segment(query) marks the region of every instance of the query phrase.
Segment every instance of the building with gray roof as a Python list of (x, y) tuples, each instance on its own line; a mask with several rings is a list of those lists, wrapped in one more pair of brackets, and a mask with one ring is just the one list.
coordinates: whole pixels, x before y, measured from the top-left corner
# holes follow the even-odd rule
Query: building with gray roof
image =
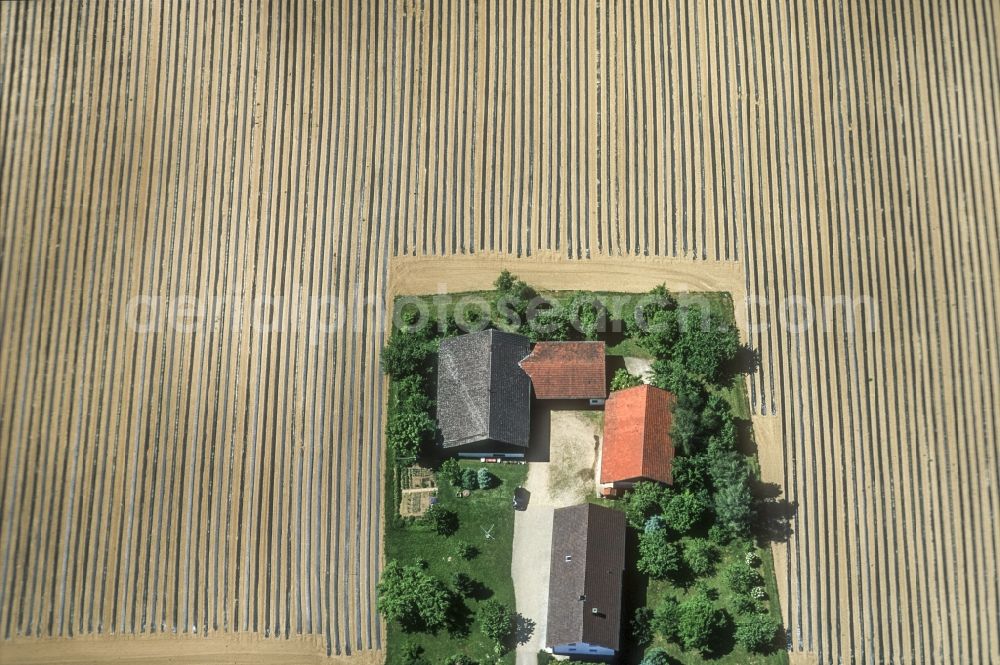
[(453, 449), (460, 454), (523, 456), (529, 444), (531, 382), (518, 363), (530, 353), (530, 341), (521, 335), (491, 329), (441, 340), (438, 357), (437, 419), (443, 438), (442, 445), (446, 450)]
[(589, 503), (554, 510), (550, 574), (546, 645), (554, 654), (561, 655), (609, 658), (615, 656), (621, 647), (621, 613), (626, 544), (626, 520), (623, 512)]

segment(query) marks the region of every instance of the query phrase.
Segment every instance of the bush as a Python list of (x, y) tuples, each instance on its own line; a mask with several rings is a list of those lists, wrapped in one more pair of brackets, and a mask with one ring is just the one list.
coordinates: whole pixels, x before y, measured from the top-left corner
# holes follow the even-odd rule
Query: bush
[(438, 470), (439, 484), (444, 485), (460, 486), (462, 470), (459, 461), (454, 458), (449, 458), (442, 462)]
[(451, 536), (458, 530), (459, 524), (458, 514), (453, 511), (444, 508), (439, 504), (435, 504), (430, 507), (423, 517), (423, 520), (430, 525), (438, 535), (445, 536)]
[(408, 643), (403, 648), (401, 656), (404, 665), (429, 665), (429, 663), (423, 656), (424, 650), (422, 646), (412, 643)]
[(456, 548), (456, 555), (463, 560), (472, 560), (478, 555), (479, 551), (476, 547), (466, 542), (460, 542)]
[(635, 612), (631, 624), (631, 632), (635, 645), (645, 646), (653, 641), (653, 621), (654, 615), (653, 610), (647, 607), (639, 607)]
[(754, 599), (748, 596), (742, 595), (737, 595), (734, 600), (734, 608), (737, 614), (741, 615), (754, 614), (758, 613), (758, 606)]
[(669, 490), (655, 483), (647, 482), (639, 482), (626, 495), (623, 500), (627, 520), (633, 528), (642, 529), (649, 518), (662, 512), (662, 505), (669, 496)]
[(722, 610), (715, 608), (709, 599), (703, 595), (699, 594), (688, 598), (679, 604), (677, 630), (680, 644), (684, 649), (697, 651), (703, 655), (709, 654), (718, 634), (724, 630), (729, 623), (728, 615)]
[(478, 480), (478, 475), (476, 471), (470, 468), (463, 468), (461, 474), (461, 481), (460, 481), (462, 489), (467, 490), (473, 490), (478, 489), (479, 485)]
[(714, 545), (703, 539), (694, 539), (685, 543), (684, 552), (684, 559), (691, 572), (697, 576), (706, 576), (712, 573), (718, 558), (718, 552)]
[(477, 485), (479, 489), (489, 489), (497, 485), (497, 477), (485, 468), (480, 468), (477, 473)]
[(482, 604), (479, 613), (479, 618), (483, 635), (499, 647), (509, 637), (513, 630), (513, 613), (506, 605), (494, 599), (489, 599)]
[(444, 665), (475, 665), (474, 661), (466, 655), (459, 654), (448, 657), (444, 662)]
[(725, 568), (724, 577), (728, 586), (736, 593), (744, 595), (749, 594), (753, 588), (762, 584), (763, 580), (759, 572), (743, 562), (736, 562)]
[(429, 575), (418, 565), (402, 566), (398, 561), (390, 561), (386, 566), (377, 587), (377, 600), (378, 610), (386, 620), (398, 622), (406, 632), (426, 631), (434, 632), (446, 625), (451, 596), (444, 584)]
[(780, 622), (769, 614), (754, 613), (746, 615), (737, 621), (735, 636), (736, 642), (749, 651), (759, 653), (765, 653), (772, 649), (777, 635), (781, 627)]
[(639, 571), (655, 579), (665, 579), (676, 575), (681, 571), (682, 559), (679, 546), (675, 543), (668, 540), (668, 531), (663, 529), (640, 534), (639, 551), (640, 556), (637, 565)]
[(619, 368), (615, 373), (611, 382), (611, 391), (623, 390), (643, 384), (641, 377), (630, 373), (626, 368)]
[(640, 663), (640, 665), (670, 665), (672, 660), (667, 651), (661, 648), (655, 648), (648, 651)]
[(707, 510), (706, 499), (689, 491), (685, 491), (670, 497), (666, 504), (663, 515), (670, 527), (678, 533), (685, 534), (691, 531), (703, 518)]

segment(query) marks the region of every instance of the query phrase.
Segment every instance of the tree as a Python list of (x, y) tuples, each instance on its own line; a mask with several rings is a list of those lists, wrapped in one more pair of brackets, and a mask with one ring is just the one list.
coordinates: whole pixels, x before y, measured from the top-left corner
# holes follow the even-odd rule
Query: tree
[(468, 468), (463, 468), (461, 474), (461, 487), (466, 490), (474, 490), (478, 488), (478, 474), (474, 469)]
[(666, 650), (662, 648), (653, 648), (646, 653), (639, 665), (668, 665), (672, 662), (671, 658)]
[(607, 311), (605, 305), (598, 299), (591, 295), (581, 293), (574, 296), (567, 306), (571, 322), (586, 340), (597, 340), (598, 333), (604, 331), (607, 326)]
[(421, 455), (424, 444), (431, 438), (436, 428), (434, 421), (425, 413), (419, 412), (404, 411), (395, 413), (390, 417), (387, 427), (387, 443), (395, 451), (397, 458), (402, 462), (409, 462)]
[(513, 631), (513, 613), (507, 606), (495, 599), (490, 599), (484, 602), (479, 612), (479, 618), (483, 634), (496, 645), (499, 649)]
[(727, 423), (732, 423), (732, 413), (730, 405), (726, 399), (720, 393), (713, 393), (708, 396), (701, 414), (701, 428), (704, 433), (711, 434), (717, 432)]
[(700, 415), (696, 412), (676, 404), (673, 408), (670, 435), (673, 445), (685, 455), (694, 454), (700, 447), (698, 443), (701, 431), (700, 423), (701, 423)]
[(640, 344), (656, 358), (670, 358), (674, 356), (679, 334), (679, 330), (677, 312), (672, 310), (662, 310), (654, 313), (647, 319), (647, 328), (645, 333), (639, 337)]
[(665, 579), (676, 575), (681, 571), (682, 559), (679, 546), (670, 540), (666, 529), (641, 533), (639, 543), (639, 559), (637, 563), (637, 570), (655, 579)]
[(747, 482), (731, 485), (716, 490), (714, 500), (717, 523), (724, 528), (733, 536), (742, 536), (748, 534), (754, 513), (751, 494)]
[(524, 333), (533, 341), (565, 341), (571, 338), (573, 322), (568, 312), (558, 303), (552, 303), (551, 307), (535, 311), (532, 317), (525, 327)]
[(524, 282), (505, 269), (494, 282), (496, 292), (493, 304), (493, 309), (502, 320), (506, 323), (508, 328), (519, 328), (524, 321), (528, 306), (528, 302), (535, 296), (534, 290)]
[(626, 495), (623, 501), (627, 520), (631, 526), (637, 529), (643, 528), (648, 518), (662, 512), (662, 505), (669, 496), (669, 490), (658, 484), (644, 481), (636, 484)]
[(673, 487), (677, 489), (698, 492), (708, 490), (710, 479), (709, 471), (710, 465), (710, 459), (706, 453), (698, 453), (691, 455), (681, 455), (674, 458), (672, 464)]
[(682, 362), (688, 373), (707, 382), (716, 383), (721, 377), (721, 372), (724, 366), (736, 357), (739, 347), (739, 336), (735, 326), (712, 311), (703, 311), (696, 308), (689, 308), (679, 312), (680, 335), (674, 347), (674, 357)]
[(678, 306), (676, 298), (666, 289), (665, 285), (660, 285), (651, 290), (649, 294), (643, 296), (633, 311), (633, 316), (625, 322), (629, 336), (641, 340), (655, 331), (656, 319), (657, 314), (676, 311)]
[(775, 639), (781, 627), (780, 622), (769, 614), (751, 613), (739, 619), (736, 625), (735, 638), (738, 643), (749, 651), (759, 653), (766, 653), (774, 647)]
[(439, 504), (434, 504), (428, 509), (423, 518), (426, 523), (430, 524), (437, 534), (443, 536), (451, 536), (458, 530), (459, 524), (458, 514), (453, 511), (444, 508)]
[(611, 391), (623, 390), (643, 384), (642, 378), (629, 372), (626, 368), (619, 368), (615, 373), (611, 382)]
[(477, 471), (477, 484), (480, 489), (489, 489), (495, 486), (498, 478), (487, 469), (483, 467)]
[(685, 534), (691, 531), (703, 518), (707, 510), (706, 500), (699, 495), (687, 490), (681, 493), (671, 496), (664, 507), (664, 517), (671, 528), (678, 533)]
[(429, 575), (418, 565), (403, 566), (397, 561), (390, 561), (386, 566), (377, 587), (377, 606), (383, 617), (389, 621), (397, 621), (406, 632), (428, 631), (433, 632), (445, 626), (451, 599), (449, 591), (444, 584)]
[(713, 570), (718, 557), (718, 551), (709, 541), (702, 539), (692, 539), (685, 544), (684, 549), (684, 559), (689, 569), (697, 576), (705, 576), (710, 574)]
[(684, 649), (697, 651), (704, 655), (709, 654), (717, 633), (725, 629), (728, 623), (728, 615), (723, 611), (714, 607), (711, 601), (703, 594), (699, 593), (688, 598), (679, 604), (677, 630), (680, 644)]
[(432, 405), (432, 400), (428, 397), (423, 375), (418, 374), (409, 374), (400, 378), (392, 380), (395, 391), (395, 412), (411, 412), (428, 413)]
[(668, 641), (674, 643), (679, 643), (678, 625), (679, 619), (679, 604), (676, 598), (669, 596), (662, 600), (660, 604), (655, 610), (652, 625), (655, 631), (661, 635)]
[(399, 379), (408, 375), (420, 373), (435, 347), (425, 331), (408, 332), (397, 329), (391, 336), (389, 341), (382, 350), (381, 365), (383, 372), (395, 379)]
[(750, 593), (751, 589), (763, 583), (763, 579), (758, 571), (745, 563), (741, 561), (727, 566), (724, 571), (724, 577), (728, 586), (736, 593), (745, 595)]
[(631, 623), (631, 632), (635, 645), (646, 645), (652, 642), (653, 638), (653, 624), (654, 614), (653, 610), (647, 607), (639, 607), (636, 610)]
[(467, 598), (471, 596), (477, 589), (477, 582), (464, 572), (458, 572), (453, 575), (452, 582), (455, 589), (462, 597)]

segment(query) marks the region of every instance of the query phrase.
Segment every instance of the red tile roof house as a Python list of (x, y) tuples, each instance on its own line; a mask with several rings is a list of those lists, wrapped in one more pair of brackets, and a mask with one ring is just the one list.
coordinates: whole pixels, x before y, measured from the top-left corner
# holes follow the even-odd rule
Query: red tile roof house
[(616, 491), (633, 487), (636, 482), (644, 480), (672, 484), (672, 462), (674, 455), (674, 448), (670, 439), (671, 413), (674, 397), (670, 392), (646, 384), (613, 392), (606, 402), (604, 436), (601, 457), (600, 484), (605, 495), (617, 495)]
[(562, 399), (604, 399), (607, 395), (607, 383), (605, 357), (605, 342), (539, 342), (535, 344), (531, 354), (520, 361), (520, 367), (530, 376), (535, 395), (539, 400)]

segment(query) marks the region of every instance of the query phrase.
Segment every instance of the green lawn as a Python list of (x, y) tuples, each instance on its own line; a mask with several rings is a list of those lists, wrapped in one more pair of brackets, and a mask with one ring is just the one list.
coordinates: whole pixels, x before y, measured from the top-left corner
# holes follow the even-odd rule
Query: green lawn
[[(409, 523), (396, 518), (396, 504), (391, 504), (392, 519), (387, 519), (385, 548), (386, 558), (407, 564), (422, 559), (428, 562), (428, 573), (449, 582), (455, 572), (465, 572), (490, 590), (477, 600), (465, 600), (471, 619), (468, 636), (453, 637), (444, 632), (433, 635), (404, 633), (395, 623), (389, 626), (387, 665), (400, 665), (402, 649), (410, 642), (424, 647), (424, 658), (437, 665), (453, 654), (466, 654), (480, 663), (496, 662), (514, 663), (514, 653), (509, 653), (497, 661), (492, 646), (481, 634), (475, 618), (480, 601), (492, 596), (514, 609), (514, 590), (510, 572), (511, 566), (514, 513), (511, 503), (513, 489), (524, 482), (528, 468), (523, 465), (491, 464), (486, 466), (501, 480), (500, 486), (490, 490), (477, 490), (468, 498), (456, 497), (453, 487), (439, 487), (440, 503), (459, 514), (460, 526), (456, 534), (448, 538), (437, 535), (428, 527), (418, 522)], [(457, 544), (464, 541), (479, 549), (479, 554), (472, 561), (465, 561), (454, 555)], [(461, 465), (476, 468), (484, 466), (478, 462), (462, 461)], [(487, 541), (483, 528), (492, 530), (493, 539)]]

